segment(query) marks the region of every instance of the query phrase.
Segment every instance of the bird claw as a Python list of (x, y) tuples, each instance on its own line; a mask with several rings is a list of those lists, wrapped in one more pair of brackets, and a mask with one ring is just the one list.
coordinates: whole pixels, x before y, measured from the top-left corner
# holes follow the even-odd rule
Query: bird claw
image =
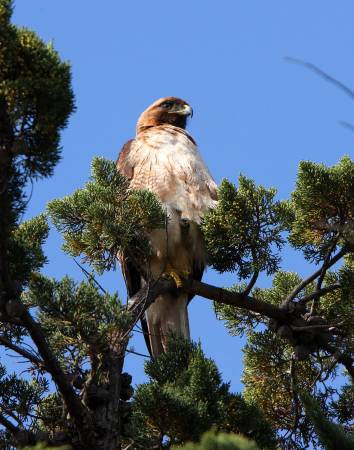
[(169, 278), (173, 280), (175, 283), (177, 288), (181, 288), (183, 285), (183, 278), (187, 278), (188, 277), (190, 273), (187, 271), (180, 271), (178, 272), (174, 270), (168, 270), (170, 271), (166, 271), (163, 275), (165, 278)]

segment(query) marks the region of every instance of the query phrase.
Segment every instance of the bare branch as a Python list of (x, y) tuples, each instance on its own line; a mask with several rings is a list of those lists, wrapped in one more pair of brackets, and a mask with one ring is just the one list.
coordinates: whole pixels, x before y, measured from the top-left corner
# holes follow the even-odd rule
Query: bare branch
[(354, 125), (350, 124), (349, 122), (343, 121), (339, 121), (339, 124), (345, 128), (349, 129), (350, 131), (354, 132)]
[[(338, 232), (337, 234), (333, 241), (328, 250), (325, 258), (323, 262), (320, 276), (318, 278), (316, 288), (318, 292), (321, 289), (323, 280), (324, 280), (328, 267), (332, 252), (335, 250), (339, 236)], [(312, 316), (315, 312), (317, 304), (321, 296), (315, 295), (312, 302), (310, 310), (310, 316)]]
[(289, 321), (291, 316), (283, 310), (271, 304), (255, 298), (239, 293), (220, 288), (195, 280), (193, 280), (190, 287), (187, 288), (188, 292), (213, 300), (217, 302), (238, 307), (244, 309), (248, 310), (279, 321)]
[(341, 82), (313, 64), (296, 58), (290, 57), (283, 57), (286, 61), (300, 65), (307, 68), (312, 71), (318, 75), (326, 81), (334, 85), (354, 100), (354, 93), (351, 89)]
[(319, 324), (315, 325), (297, 326), (291, 325), (291, 329), (295, 331), (300, 331), (319, 330), (323, 329), (322, 330), (334, 328), (338, 327), (344, 323), (342, 322), (341, 322), (337, 324)]
[(73, 259), (75, 263), (80, 269), (84, 274), (89, 281), (93, 281), (100, 290), (105, 294), (107, 294), (107, 292), (102, 286), (91, 273), (86, 270), (74, 257)]
[[(323, 267), (321, 265), (321, 268), (319, 269), (306, 279), (302, 281), (299, 285), (295, 287), (291, 293), (287, 296), (284, 302), (284, 304), (288, 304), (295, 298), (297, 294), (318, 277), (321, 275)], [(327, 270), (342, 258), (347, 252), (346, 248), (342, 248), (327, 264)]]
[[(326, 381), (329, 377), (331, 373), (338, 363), (338, 362), (334, 357), (334, 360), (326, 370), (326, 373), (324, 377), (322, 377), (323, 372), (324, 370), (322, 362), (321, 363), (321, 367), (316, 377), (313, 382), (312, 381), (311, 387), (314, 387), (318, 381), (322, 382)], [(339, 351), (338, 354), (340, 353)]]
[(247, 296), (249, 295), (257, 280), (259, 275), (259, 271), (258, 270), (254, 272), (252, 277), (248, 285), (243, 293), (246, 297)]
[(129, 349), (124, 350), (128, 353), (129, 353), (139, 356), (146, 358), (150, 358), (148, 359), (152, 358), (148, 355), (137, 352), (130, 349)]
[(338, 289), (342, 287), (339, 283), (337, 283), (320, 289), (302, 298), (299, 302), (300, 303), (306, 303), (310, 301), (316, 297), (320, 297), (325, 295)]

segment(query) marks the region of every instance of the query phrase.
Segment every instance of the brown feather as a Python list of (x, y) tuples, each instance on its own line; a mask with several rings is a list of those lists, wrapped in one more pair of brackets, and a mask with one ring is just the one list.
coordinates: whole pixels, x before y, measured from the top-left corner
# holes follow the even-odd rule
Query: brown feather
[(123, 175), (129, 180), (133, 179), (134, 173), (134, 168), (129, 162), (128, 156), (132, 145), (135, 141), (135, 139), (131, 139), (125, 143), (118, 156), (116, 163), (117, 168), (119, 172)]
[(162, 105), (167, 102), (172, 102), (177, 105), (188, 105), (188, 103), (183, 100), (176, 97), (166, 97), (160, 99), (156, 101), (142, 113), (138, 120), (137, 125), (137, 135), (145, 130), (149, 128), (154, 127), (165, 124), (169, 124), (181, 129), (181, 130), (185, 129), (187, 121), (187, 117), (179, 114), (171, 114), (165, 109), (160, 105)]

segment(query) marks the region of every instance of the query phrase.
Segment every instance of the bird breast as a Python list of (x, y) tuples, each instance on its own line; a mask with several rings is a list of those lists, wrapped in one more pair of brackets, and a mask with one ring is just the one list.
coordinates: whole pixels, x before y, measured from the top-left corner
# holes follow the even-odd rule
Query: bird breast
[(200, 223), (202, 215), (209, 209), (214, 207), (216, 203), (216, 185), (201, 157), (196, 145), (184, 130), (168, 125), (148, 129), (139, 134), (132, 149), (129, 154), (129, 163), (134, 167), (134, 171), (130, 186), (135, 189), (148, 189), (154, 192), (165, 206), (169, 212), (176, 211), (180, 214), (180, 218)]

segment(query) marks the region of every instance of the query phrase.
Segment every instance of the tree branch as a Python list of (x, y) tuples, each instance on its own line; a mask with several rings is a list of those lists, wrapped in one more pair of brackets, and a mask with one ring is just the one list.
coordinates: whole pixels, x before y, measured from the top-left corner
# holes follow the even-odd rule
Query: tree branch
[(63, 397), (69, 413), (76, 423), (80, 431), (81, 437), (88, 449), (94, 448), (95, 437), (92, 431), (91, 418), (87, 409), (86, 409), (70, 383), (68, 377), (62, 369), (57, 359), (51, 350), (41, 327), (32, 317), (29, 312), (25, 309), (21, 317), (24, 324), (44, 361), (45, 366), (53, 378), (59, 389), (59, 390)]
[(2, 425), (9, 431), (14, 435), (16, 435), (19, 431), (20, 433), (20, 428), (19, 428), (16, 426), (10, 421), (1, 413), (0, 414), (0, 424)]
[(45, 368), (45, 365), (43, 361), (39, 358), (38, 358), (30, 352), (14, 344), (5, 337), (1, 335), (0, 336), (0, 344), (14, 351), (25, 358), (32, 362), (32, 363), (40, 368)]
[(320, 289), (302, 298), (299, 302), (299, 303), (304, 304), (312, 300), (312, 299), (326, 295), (326, 294), (338, 289), (342, 287), (339, 283), (337, 283)]
[[(185, 291), (216, 302), (241, 308), (256, 313), (274, 320), (280, 323), (291, 325), (296, 316), (292, 313), (286, 310), (252, 297), (246, 296), (242, 293), (235, 292), (220, 288), (195, 280), (185, 280), (183, 287)], [(154, 301), (158, 296), (168, 292), (176, 292), (176, 287), (174, 281), (166, 278), (160, 278), (155, 282), (146, 285), (142, 288), (129, 300), (128, 309), (131, 312), (135, 323), (140, 318), (143, 313)], [(338, 356), (338, 352), (336, 348), (328, 345), (320, 345), (320, 347), (330, 352), (340, 362), (345, 366), (350, 374), (354, 377), (353, 359), (349, 356), (343, 353)], [(306, 284), (301, 283), (302, 289), (296, 288), (297, 291), (295, 295), (321, 273), (322, 268), (306, 280)], [(321, 289), (321, 295), (338, 288), (336, 285)], [(338, 261), (346, 251), (342, 250), (331, 261), (331, 265)], [(310, 324), (301, 328), (315, 328)], [(326, 325), (325, 327), (315, 327), (318, 329), (330, 327)], [(312, 295), (320, 293), (317, 292)]]
[(257, 269), (253, 274), (251, 279), (249, 283), (243, 293), (246, 296), (248, 296), (253, 288), (257, 280), (259, 275), (259, 271)]
[[(328, 264), (329, 264), (332, 252), (335, 250), (338, 240), (339, 236), (338, 232), (328, 249), (327, 253), (323, 262), (320, 276), (318, 277), (317, 282), (316, 291), (318, 291), (322, 288), (322, 284), (328, 269)], [(316, 295), (313, 299), (310, 310), (310, 316), (311, 316), (315, 313), (316, 307), (317, 304), (320, 298), (320, 296)]]
[(271, 304), (255, 298), (239, 293), (220, 288), (195, 280), (193, 280), (190, 287), (186, 289), (189, 292), (217, 302), (245, 309), (279, 321), (289, 321), (292, 316), (285, 311)]
[(286, 61), (300, 65), (309, 69), (318, 75), (326, 81), (329, 82), (334, 85), (341, 90), (346, 94), (353, 99), (354, 99), (354, 91), (353, 91), (344, 84), (324, 71), (313, 64), (296, 58), (290, 57), (283, 57)]
[[(321, 265), (321, 268), (319, 269), (306, 279), (304, 280), (296, 286), (293, 290), (286, 298), (284, 302), (285, 305), (287, 305), (295, 298), (297, 294), (318, 277), (321, 275), (323, 267)], [(327, 270), (342, 258), (347, 252), (346, 248), (343, 248), (328, 262), (326, 271)]]
[(354, 378), (354, 360), (351, 356), (344, 352), (340, 352), (337, 348), (329, 344), (323, 346), (323, 348), (327, 351), (339, 362), (344, 365), (351, 377)]
[[(231, 291), (213, 286), (196, 280), (186, 280), (183, 287), (184, 290), (192, 294), (197, 295), (221, 303), (234, 306), (254, 312), (279, 321), (289, 321), (292, 316), (285, 311), (271, 304), (240, 293)], [(138, 320), (143, 312), (148, 308), (159, 295), (176, 291), (176, 287), (174, 281), (169, 279), (161, 278), (155, 282), (140, 289), (134, 296), (130, 298), (128, 309)]]

